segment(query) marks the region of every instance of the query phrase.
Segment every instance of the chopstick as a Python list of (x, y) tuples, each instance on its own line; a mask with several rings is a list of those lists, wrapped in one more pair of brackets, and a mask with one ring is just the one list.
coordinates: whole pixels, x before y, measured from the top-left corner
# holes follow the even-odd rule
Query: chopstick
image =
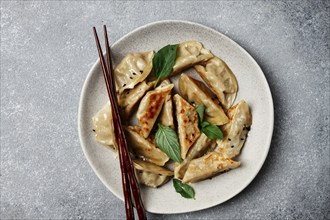
[(104, 34), (106, 45), (106, 50), (108, 65), (106, 65), (103, 54), (95, 27), (93, 27), (94, 36), (95, 38), (101, 65), (103, 74), (105, 81), (111, 105), (112, 112), (114, 125), (115, 135), (117, 137), (118, 151), (120, 161), (120, 165), (122, 176), (122, 183), (125, 200), (126, 219), (134, 219), (134, 211), (132, 205), (132, 200), (131, 196), (133, 196), (139, 219), (142, 220), (147, 219), (144, 208), (141, 198), (139, 187), (136, 180), (134, 173), (134, 169), (132, 163), (129, 153), (126, 139), (123, 130), (117, 100), (115, 89), (115, 84), (113, 78), (113, 71), (111, 59), (111, 52), (108, 40), (107, 31), (105, 24), (104, 27)]

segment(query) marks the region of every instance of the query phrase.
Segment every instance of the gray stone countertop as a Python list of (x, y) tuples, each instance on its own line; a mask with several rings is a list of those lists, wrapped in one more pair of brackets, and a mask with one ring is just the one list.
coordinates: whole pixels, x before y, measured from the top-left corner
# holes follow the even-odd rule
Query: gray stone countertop
[(84, 156), (78, 139), (77, 116), (80, 92), (87, 73), (97, 58), (95, 44), (91, 30), (91, 26), (111, 25), (110, 38), (116, 40), (137, 27), (157, 20), (176, 19), (198, 22), (224, 33), (245, 48), (256, 60), (264, 71), (273, 95), (275, 111), (275, 128), (269, 155), (262, 169), (253, 182), (241, 193), (225, 203), (203, 211), (177, 215), (163, 215), (149, 214), (149, 219), (330, 219), (330, 189), (329, 104), (330, 17), (330, 1), (324, 1), (219, 1), (118, 1), (114, 2), (72, 1), (61, 2), (53, 1), (1, 1), (1, 178), (1, 219), (121, 219), (125, 217), (123, 202), (111, 194), (95, 175)]

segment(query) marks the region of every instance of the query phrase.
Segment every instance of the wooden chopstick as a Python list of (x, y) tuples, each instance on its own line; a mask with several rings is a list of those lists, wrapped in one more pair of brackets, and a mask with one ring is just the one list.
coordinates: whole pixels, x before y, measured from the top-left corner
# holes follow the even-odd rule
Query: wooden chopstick
[(146, 219), (146, 215), (141, 198), (139, 187), (136, 180), (134, 173), (134, 169), (132, 163), (129, 153), (126, 139), (123, 131), (122, 126), (117, 100), (115, 89), (115, 84), (113, 78), (113, 71), (111, 59), (111, 51), (109, 46), (107, 32), (105, 24), (104, 27), (104, 35), (106, 44), (106, 48), (108, 65), (106, 65), (95, 27), (93, 27), (94, 34), (99, 55), (102, 69), (111, 105), (115, 131), (115, 135), (117, 138), (119, 158), (120, 158), (120, 165), (122, 173), (122, 182), (125, 200), (125, 205), (126, 215), (127, 219), (134, 219), (134, 212), (132, 206), (132, 201), (131, 196), (133, 193), (133, 196), (139, 219), (143, 220)]

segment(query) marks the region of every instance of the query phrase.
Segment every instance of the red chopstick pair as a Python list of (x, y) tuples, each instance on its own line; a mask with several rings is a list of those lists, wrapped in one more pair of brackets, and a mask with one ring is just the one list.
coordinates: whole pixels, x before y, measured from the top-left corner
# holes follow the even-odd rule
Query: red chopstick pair
[(138, 184), (134, 174), (134, 170), (131, 159), (129, 153), (126, 139), (123, 130), (118, 106), (114, 80), (113, 79), (113, 71), (111, 59), (111, 53), (107, 33), (106, 25), (104, 25), (104, 34), (106, 50), (107, 60), (107, 66), (104, 59), (102, 50), (97, 33), (95, 27), (93, 27), (94, 36), (95, 38), (101, 65), (103, 74), (105, 81), (111, 105), (112, 112), (114, 125), (115, 136), (117, 137), (118, 151), (119, 155), (122, 178), (122, 184), (125, 200), (125, 206), (126, 216), (128, 220), (134, 219), (134, 212), (133, 208), (132, 195), (134, 200), (138, 215), (140, 220), (147, 219), (144, 208), (141, 198)]

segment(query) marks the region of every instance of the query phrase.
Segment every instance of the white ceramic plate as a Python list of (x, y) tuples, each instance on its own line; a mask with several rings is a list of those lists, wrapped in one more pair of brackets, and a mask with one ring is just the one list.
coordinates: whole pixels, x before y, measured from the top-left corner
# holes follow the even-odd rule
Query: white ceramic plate
[[(242, 99), (246, 100), (252, 111), (253, 123), (246, 142), (241, 154), (238, 159), (241, 163), (240, 167), (208, 180), (193, 184), (196, 194), (196, 200), (183, 199), (174, 189), (171, 181), (157, 189), (142, 187), (142, 194), (145, 207), (148, 212), (157, 213), (182, 213), (200, 210), (220, 204), (233, 197), (243, 190), (255, 177), (261, 168), (267, 156), (271, 141), (274, 117), (272, 96), (266, 79), (261, 69), (253, 58), (239, 45), (224, 35), (214, 30), (199, 24), (183, 21), (160, 21), (143, 26), (126, 35), (113, 44), (112, 48), (114, 65), (129, 52), (157, 50), (168, 44), (174, 44), (193, 39), (201, 42), (217, 56), (224, 60), (236, 75), (239, 86), (239, 91), (235, 103)], [(96, 142), (92, 130), (92, 117), (108, 100), (104, 81), (98, 60), (90, 71), (84, 84), (81, 94), (78, 117), (78, 125), (80, 140), (85, 156), (96, 174), (108, 189), (119, 198), (123, 199), (120, 171), (118, 158), (114, 152)], [(193, 70), (185, 71), (197, 78)], [(97, 51), (95, 47), (95, 51), (88, 51), (97, 55)]]

